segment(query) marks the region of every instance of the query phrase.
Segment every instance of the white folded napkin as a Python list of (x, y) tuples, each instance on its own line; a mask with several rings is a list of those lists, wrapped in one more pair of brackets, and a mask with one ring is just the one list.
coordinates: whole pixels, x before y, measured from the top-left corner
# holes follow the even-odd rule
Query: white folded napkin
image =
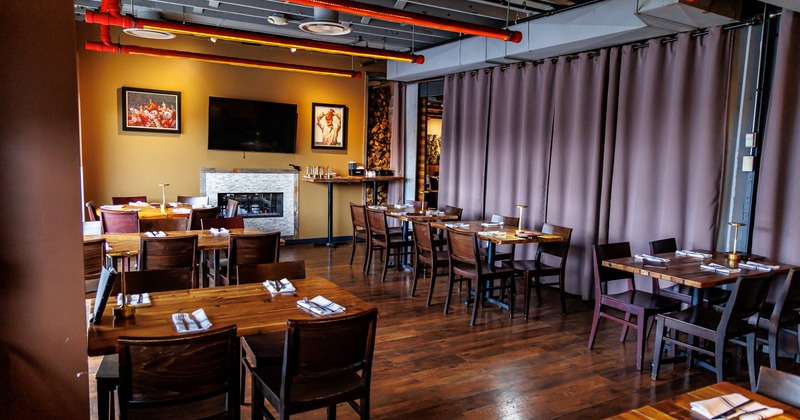
[(735, 407), (740, 406), (740, 407), (723, 418), (734, 418), (744, 420), (764, 419), (779, 415), (783, 413), (783, 409), (769, 407), (754, 401), (747, 403), (748, 399), (740, 394), (736, 393), (727, 395), (690, 403), (692, 410), (710, 419), (719, 416)]
[(212, 205), (194, 204), (192, 206), (193, 209), (202, 209), (211, 208), (212, 206)]
[(701, 263), (700, 267), (704, 270), (714, 271), (716, 273), (730, 275), (728, 274), (738, 273), (742, 270), (737, 268), (732, 268), (726, 267), (716, 263), (703, 264)]
[(770, 271), (775, 270), (780, 268), (780, 265), (770, 265), (756, 262), (752, 261), (743, 262), (739, 263), (738, 267), (751, 270), (766, 271)]
[(189, 314), (187, 313), (176, 313), (172, 315), (172, 321), (178, 333), (195, 332), (208, 330), (212, 325), (202, 308), (201, 308)]
[(284, 278), (276, 281), (272, 280), (267, 280), (262, 283), (269, 292), (274, 295), (277, 294), (294, 294), (296, 290), (295, 286), (294, 286), (288, 279)]
[(385, 206), (375, 205), (372, 205), (368, 206), (368, 208), (376, 210), (385, 210), (388, 208)]
[(506, 232), (502, 231), (482, 231), (478, 232), (479, 235), (492, 236), (502, 236), (506, 234)]
[(636, 254), (634, 257), (636, 261), (641, 261), (646, 260), (666, 263), (670, 261), (668, 258), (657, 257), (657, 256), (646, 254)]
[[(126, 297), (126, 303), (132, 306), (137, 307), (142, 307), (151, 306), (151, 301), (148, 293), (144, 293), (140, 294), (128, 294)], [(117, 296), (117, 301), (119, 304), (122, 300), (122, 295), (120, 292)]]
[(469, 224), (467, 223), (445, 223), (445, 227), (452, 228), (464, 228), (469, 227)]
[(522, 238), (527, 238), (538, 237), (539, 235), (539, 233), (535, 232), (521, 232), (519, 233), (515, 233), (515, 236)]
[(426, 215), (442, 215), (446, 214), (442, 211), (434, 210), (426, 210)]
[(144, 207), (150, 206), (149, 205), (149, 203), (140, 201), (136, 201), (138, 202), (131, 202), (127, 203), (131, 206)]
[(322, 296), (320, 294), (314, 298), (309, 300), (305, 297), (302, 299), (297, 301), (297, 306), (314, 314), (319, 315), (330, 315), (338, 313), (344, 313), (346, 308), (333, 302)]
[(388, 215), (395, 216), (402, 216), (406, 215), (406, 212), (387, 212)]
[(218, 228), (210, 228), (209, 230), (213, 237), (214, 236), (220, 236), (229, 235), (229, 231), (225, 228), (221, 228), (217, 229)]
[(147, 231), (149, 232), (144, 232), (145, 235), (149, 237), (165, 237), (167, 236), (165, 232), (161, 231)]
[(123, 210), (124, 206), (125, 205), (103, 205), (99, 208), (106, 210), (111, 210), (118, 211)]
[(676, 250), (675, 252), (676, 256), (681, 256), (695, 258), (710, 258), (713, 256), (712, 254), (689, 250)]
[(481, 226), (485, 227), (502, 226), (503, 226), (503, 223), (501, 222), (483, 222), (482, 221)]
[(172, 210), (173, 214), (187, 214), (191, 213), (191, 209), (187, 208), (175, 208)]

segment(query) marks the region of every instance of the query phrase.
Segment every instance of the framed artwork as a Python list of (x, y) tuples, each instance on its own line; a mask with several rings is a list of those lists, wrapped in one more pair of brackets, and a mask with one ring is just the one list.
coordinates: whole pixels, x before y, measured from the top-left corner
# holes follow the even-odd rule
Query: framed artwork
[(181, 133), (181, 96), (180, 92), (122, 87), (122, 129), (126, 131), (158, 132), (163, 133)]
[(347, 128), (347, 107), (344, 105), (312, 103), (312, 149), (323, 149), (346, 150)]

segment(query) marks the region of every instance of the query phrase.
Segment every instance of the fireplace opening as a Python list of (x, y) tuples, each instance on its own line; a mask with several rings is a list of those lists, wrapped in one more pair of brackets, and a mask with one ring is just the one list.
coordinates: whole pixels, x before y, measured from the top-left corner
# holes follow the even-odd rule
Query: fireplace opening
[(237, 216), (241, 216), (247, 218), (270, 217), (283, 217), (284, 213), (283, 208), (283, 193), (279, 192), (266, 192), (262, 193), (218, 193), (218, 204), (220, 208), (220, 218), (224, 215), (225, 208), (229, 199), (235, 200), (239, 202), (239, 206)]

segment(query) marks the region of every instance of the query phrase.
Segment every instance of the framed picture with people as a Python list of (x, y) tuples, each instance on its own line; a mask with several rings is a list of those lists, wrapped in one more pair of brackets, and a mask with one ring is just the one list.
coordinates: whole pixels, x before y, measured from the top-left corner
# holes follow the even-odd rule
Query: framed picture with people
[(347, 128), (347, 107), (343, 105), (316, 103), (312, 103), (312, 149), (333, 149), (346, 150)]
[(136, 131), (170, 133), (181, 133), (181, 92), (122, 87), (122, 129), (126, 131)]

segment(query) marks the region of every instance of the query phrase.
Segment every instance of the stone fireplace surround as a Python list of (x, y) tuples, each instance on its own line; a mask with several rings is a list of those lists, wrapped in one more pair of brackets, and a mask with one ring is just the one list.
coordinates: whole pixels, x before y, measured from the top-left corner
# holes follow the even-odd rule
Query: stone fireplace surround
[(217, 205), (218, 193), (226, 193), (230, 192), (245, 193), (280, 192), (284, 194), (284, 217), (254, 218), (245, 218), (245, 226), (256, 228), (266, 231), (280, 231), (283, 238), (293, 239), (297, 237), (298, 231), (298, 172), (292, 169), (244, 168), (229, 169), (201, 168), (200, 175), (200, 195), (208, 196), (210, 204)]

